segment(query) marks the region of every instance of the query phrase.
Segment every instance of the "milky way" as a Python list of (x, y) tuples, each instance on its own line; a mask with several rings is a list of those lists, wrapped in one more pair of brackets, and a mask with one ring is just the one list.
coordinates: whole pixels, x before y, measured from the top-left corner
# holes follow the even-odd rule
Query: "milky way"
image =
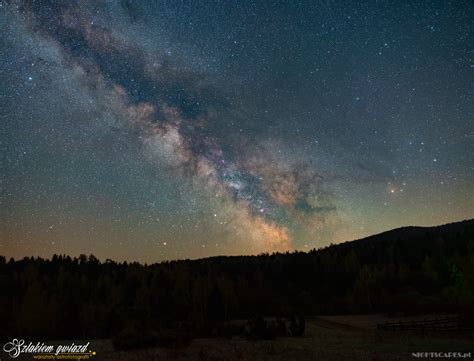
[(430, 225), (474, 217), (474, 180), (473, 84), (474, 66), (473, 7), (470, 2), (422, 1), (395, 5), (387, 2), (343, 4), (328, 2), (241, 2), (231, 3), (99, 1), (14, 1), (1, 4), (1, 85), (0, 96), (2, 127), (2, 239), (0, 253), (12, 256), (92, 253), (99, 257), (150, 262), (166, 259), (192, 258), (224, 254), (245, 254), (315, 248), (404, 225)]

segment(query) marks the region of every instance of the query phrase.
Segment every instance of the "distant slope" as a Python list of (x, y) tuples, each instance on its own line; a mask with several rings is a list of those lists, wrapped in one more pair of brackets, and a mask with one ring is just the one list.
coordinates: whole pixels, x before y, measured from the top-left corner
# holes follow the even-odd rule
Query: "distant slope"
[(461, 253), (465, 252), (469, 242), (474, 240), (474, 219), (430, 227), (420, 227), (414, 226), (398, 228), (357, 240), (336, 244), (321, 250), (316, 250), (311, 253), (323, 252), (330, 250), (338, 253), (341, 255), (354, 250), (364, 263), (377, 263), (391, 261), (389, 258), (398, 257), (403, 259), (411, 265), (423, 261), (423, 255), (432, 253), (431, 250), (437, 247), (442, 247), (444, 255), (449, 256), (456, 252)]
[(387, 240), (399, 238), (400, 239), (418, 239), (421, 237), (431, 236), (435, 235), (442, 236), (457, 234), (458, 233), (473, 232), (474, 228), (474, 219), (467, 220), (430, 227), (412, 226), (397, 228), (357, 240), (346, 242), (341, 244), (347, 244), (349, 243), (353, 245), (357, 243), (370, 242), (382, 242)]

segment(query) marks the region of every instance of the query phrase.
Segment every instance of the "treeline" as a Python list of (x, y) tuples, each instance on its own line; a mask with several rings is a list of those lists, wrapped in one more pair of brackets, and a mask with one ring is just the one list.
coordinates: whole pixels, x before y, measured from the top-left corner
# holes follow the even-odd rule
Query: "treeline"
[(150, 265), (123, 262), (119, 263), (109, 260), (102, 262), (92, 255), (76, 257), (56, 255), (49, 260), (30, 257), (15, 261), (0, 257), (0, 301), (1, 337), (83, 338), (87, 339), (111, 337), (131, 328), (156, 330), (174, 328), (186, 324), (194, 330), (205, 330), (210, 324), (233, 319), (246, 319), (259, 316), (284, 317), (297, 314), (311, 315), (322, 314), (394, 312), (422, 313), (437, 312), (473, 312), (474, 302), (474, 220), (433, 228), (403, 228), (365, 239), (303, 253), (267, 254), (256, 256), (219, 257), (197, 260), (173, 261)]

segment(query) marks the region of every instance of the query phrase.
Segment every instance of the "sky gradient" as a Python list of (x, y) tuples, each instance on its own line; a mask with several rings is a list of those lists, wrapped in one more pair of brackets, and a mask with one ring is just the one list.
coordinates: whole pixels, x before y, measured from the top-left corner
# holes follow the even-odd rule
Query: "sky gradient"
[(2, 158), (0, 253), (9, 257), (93, 254), (102, 259), (154, 262), (169, 259), (310, 249), (357, 238), (405, 225), (435, 225), (474, 217), (474, 4), (469, 1), (268, 2), (124, 1), (0, 1), (0, 102)]

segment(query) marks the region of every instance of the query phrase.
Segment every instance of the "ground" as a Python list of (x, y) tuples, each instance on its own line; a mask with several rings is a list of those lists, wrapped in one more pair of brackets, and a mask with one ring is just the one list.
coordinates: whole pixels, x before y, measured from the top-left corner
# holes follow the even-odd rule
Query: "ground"
[(97, 359), (110, 360), (197, 360), (201, 361), (234, 360), (279, 360), (283, 361), (298, 360), (323, 360), (327, 361), (336, 360), (419, 360), (413, 356), (412, 352), (471, 352), (471, 356), (463, 360), (474, 360), (474, 336), (465, 334), (430, 334), (426, 335), (420, 334), (376, 331), (375, 326), (377, 322), (385, 320), (382, 316), (372, 315), (368, 316), (334, 316), (311, 319), (307, 321), (307, 328), (304, 338), (280, 338), (270, 341), (248, 341), (237, 338), (231, 339), (196, 339), (188, 347), (176, 350), (156, 349), (149, 349), (130, 352), (116, 352), (110, 351), (110, 346), (105, 343), (99, 346)]
[[(418, 358), (412, 355), (413, 352), (470, 352), (471, 356), (467, 358), (457, 358), (459, 360), (474, 360), (474, 335), (463, 333), (425, 334), (376, 330), (376, 323), (396, 320), (380, 315), (359, 315), (357, 316), (324, 316), (307, 319), (305, 336), (298, 338), (283, 337), (268, 341), (250, 341), (239, 338), (228, 339), (224, 338), (202, 339), (195, 339), (188, 346), (177, 349), (154, 348), (130, 351), (114, 351), (110, 340), (92, 340), (89, 349), (97, 353), (88, 360), (107, 361), (137, 360), (157, 361), (172, 360), (215, 361), (221, 360), (236, 361), (268, 360), (277, 361), (322, 360), (326, 361), (345, 360), (360, 361), (427, 360), (435, 358)], [(16, 360), (33, 360), (30, 354), (25, 357), (20, 357)], [(70, 344), (70, 341), (55, 341), (54, 344)], [(11, 359), (3, 353), (1, 361)], [(456, 358), (443, 358), (441, 360), (456, 360)], [(76, 344), (84, 342), (75, 339)]]

